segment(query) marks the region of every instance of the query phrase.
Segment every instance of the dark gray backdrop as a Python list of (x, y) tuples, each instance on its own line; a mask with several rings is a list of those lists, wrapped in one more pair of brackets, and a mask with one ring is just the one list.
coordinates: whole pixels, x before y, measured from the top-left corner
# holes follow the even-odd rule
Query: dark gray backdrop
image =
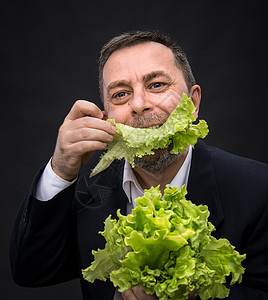
[(122, 32), (135, 29), (160, 29), (178, 42), (187, 54), (197, 80), (202, 88), (202, 100), (200, 118), (207, 120), (211, 132), (206, 139), (207, 143), (220, 147), (228, 151), (268, 163), (268, 156), (266, 152), (267, 137), (266, 70), (267, 36), (265, 28), (265, 2), (257, 1), (188, 1), (122, 2), (94, 3), (90, 1), (8, 1), (2, 0), (0, 5), (1, 9), (1, 72), (2, 76), (1, 101), (2, 171), (1, 190), (3, 196), (1, 200), (1, 264), (0, 279), (1, 291), (5, 299), (34, 300), (53, 299), (81, 299), (79, 282), (75, 281), (52, 287), (32, 289), (18, 287), (12, 281), (9, 269), (8, 247), (11, 228), (17, 209), (37, 170), (52, 155), (58, 128), (76, 99), (87, 99), (99, 104), (97, 73), (97, 61), (99, 49), (108, 39)]

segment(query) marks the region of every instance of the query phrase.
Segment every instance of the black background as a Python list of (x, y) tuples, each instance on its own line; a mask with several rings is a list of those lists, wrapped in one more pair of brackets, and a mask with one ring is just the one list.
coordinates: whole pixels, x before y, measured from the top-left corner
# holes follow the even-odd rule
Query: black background
[(234, 153), (268, 163), (268, 157), (266, 153), (267, 137), (267, 107), (266, 76), (267, 39), (265, 14), (266, 8), (265, 1), (141, 1), (125, 2), (59, 1), (1, 1), (1, 100), (1, 167), (2, 172), (1, 189), (3, 196), (1, 200), (1, 253), (0, 281), (2, 298), (23, 300), (39, 299), (82, 299), (78, 280), (52, 287), (32, 289), (19, 287), (14, 284), (10, 276), (8, 251), (10, 234), (15, 215), (21, 201), (39, 167), (45, 163), (53, 153), (58, 128), (76, 99), (87, 99), (100, 105), (98, 93), (97, 66), (98, 53), (102, 45), (115, 35), (130, 30), (160, 29), (171, 36), (186, 52), (196, 78), (202, 89), (202, 100), (200, 117), (208, 122), (210, 130), (206, 142)]

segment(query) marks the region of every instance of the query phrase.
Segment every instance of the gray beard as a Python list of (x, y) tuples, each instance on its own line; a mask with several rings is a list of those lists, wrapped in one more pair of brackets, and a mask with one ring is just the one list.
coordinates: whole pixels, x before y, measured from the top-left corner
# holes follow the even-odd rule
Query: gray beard
[[(146, 155), (140, 158), (136, 157), (134, 160), (135, 165), (151, 173), (157, 174), (162, 172), (175, 161), (179, 158), (179, 154), (171, 154), (170, 152), (173, 147), (172, 142), (167, 148), (163, 149), (158, 149), (152, 150), (156, 153), (152, 155)], [(153, 124), (163, 124), (167, 119), (169, 115), (167, 112), (163, 112), (160, 116), (154, 113), (148, 113), (142, 116), (137, 116), (127, 125), (137, 128), (144, 128), (149, 127)]]
[(167, 169), (168, 165), (169, 166), (178, 159), (179, 155), (180, 154), (171, 154), (170, 151), (172, 150), (173, 146), (171, 143), (168, 148), (162, 149), (160, 149), (152, 150), (156, 153), (153, 155), (147, 155), (140, 158), (136, 157), (134, 160), (135, 165), (151, 173), (155, 174), (160, 173)]

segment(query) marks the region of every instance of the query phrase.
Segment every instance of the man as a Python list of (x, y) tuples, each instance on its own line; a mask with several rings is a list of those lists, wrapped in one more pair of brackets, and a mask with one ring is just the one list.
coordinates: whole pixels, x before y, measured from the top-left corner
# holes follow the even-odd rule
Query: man
[[(166, 184), (173, 186), (187, 185), (188, 193), (187, 198), (198, 204), (206, 204), (211, 212), (210, 221), (217, 227), (214, 236), (227, 238), (241, 254), (246, 253), (247, 257), (243, 265), (246, 269), (242, 283), (231, 287), (229, 299), (268, 299), (268, 170), (268, 166), (254, 161), (229, 154), (219, 149), (207, 146), (202, 142), (198, 142), (194, 150), (190, 147), (183, 153), (176, 155), (170, 154), (169, 149), (156, 150), (154, 155), (136, 159), (134, 170), (124, 161), (115, 161), (108, 169), (89, 179), (89, 172), (99, 160), (99, 154), (113, 138), (115, 131), (113, 126), (106, 118), (114, 118), (117, 122), (136, 127), (149, 127), (163, 124), (180, 100), (183, 93), (187, 93), (194, 103), (197, 118), (201, 96), (201, 89), (196, 83), (185, 55), (178, 46), (167, 37), (157, 32), (130, 32), (114, 38), (102, 49), (99, 68), (100, 74), (100, 90), (104, 105), (104, 111), (100, 110), (95, 104), (81, 100), (76, 102), (60, 127), (54, 154), (50, 162), (38, 173), (28, 194), (22, 204), (15, 223), (11, 241), (11, 268), (15, 282), (24, 286), (41, 286), (53, 284), (80, 277), (82, 290), (84, 299), (120, 299), (121, 295), (110, 282), (96, 282), (91, 284), (81, 278), (81, 269), (87, 267), (93, 259), (91, 253), (92, 249), (104, 248), (104, 239), (97, 233), (103, 229), (103, 222), (110, 213), (114, 218), (119, 207), (122, 213), (130, 212), (135, 198), (142, 195), (144, 189), (159, 185), (162, 191)], [(158, 299), (156, 296), (147, 295), (137, 286), (122, 295), (123, 299), (132, 300)], [(195, 296), (189, 294), (189, 299)]]

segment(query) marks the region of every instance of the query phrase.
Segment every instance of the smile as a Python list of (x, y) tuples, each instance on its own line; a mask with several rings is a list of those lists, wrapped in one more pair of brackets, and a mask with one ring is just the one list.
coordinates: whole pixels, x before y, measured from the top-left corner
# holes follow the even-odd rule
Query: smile
[(158, 124), (160, 125), (155, 125), (147, 128), (151, 129), (155, 129), (159, 128), (162, 124)]

